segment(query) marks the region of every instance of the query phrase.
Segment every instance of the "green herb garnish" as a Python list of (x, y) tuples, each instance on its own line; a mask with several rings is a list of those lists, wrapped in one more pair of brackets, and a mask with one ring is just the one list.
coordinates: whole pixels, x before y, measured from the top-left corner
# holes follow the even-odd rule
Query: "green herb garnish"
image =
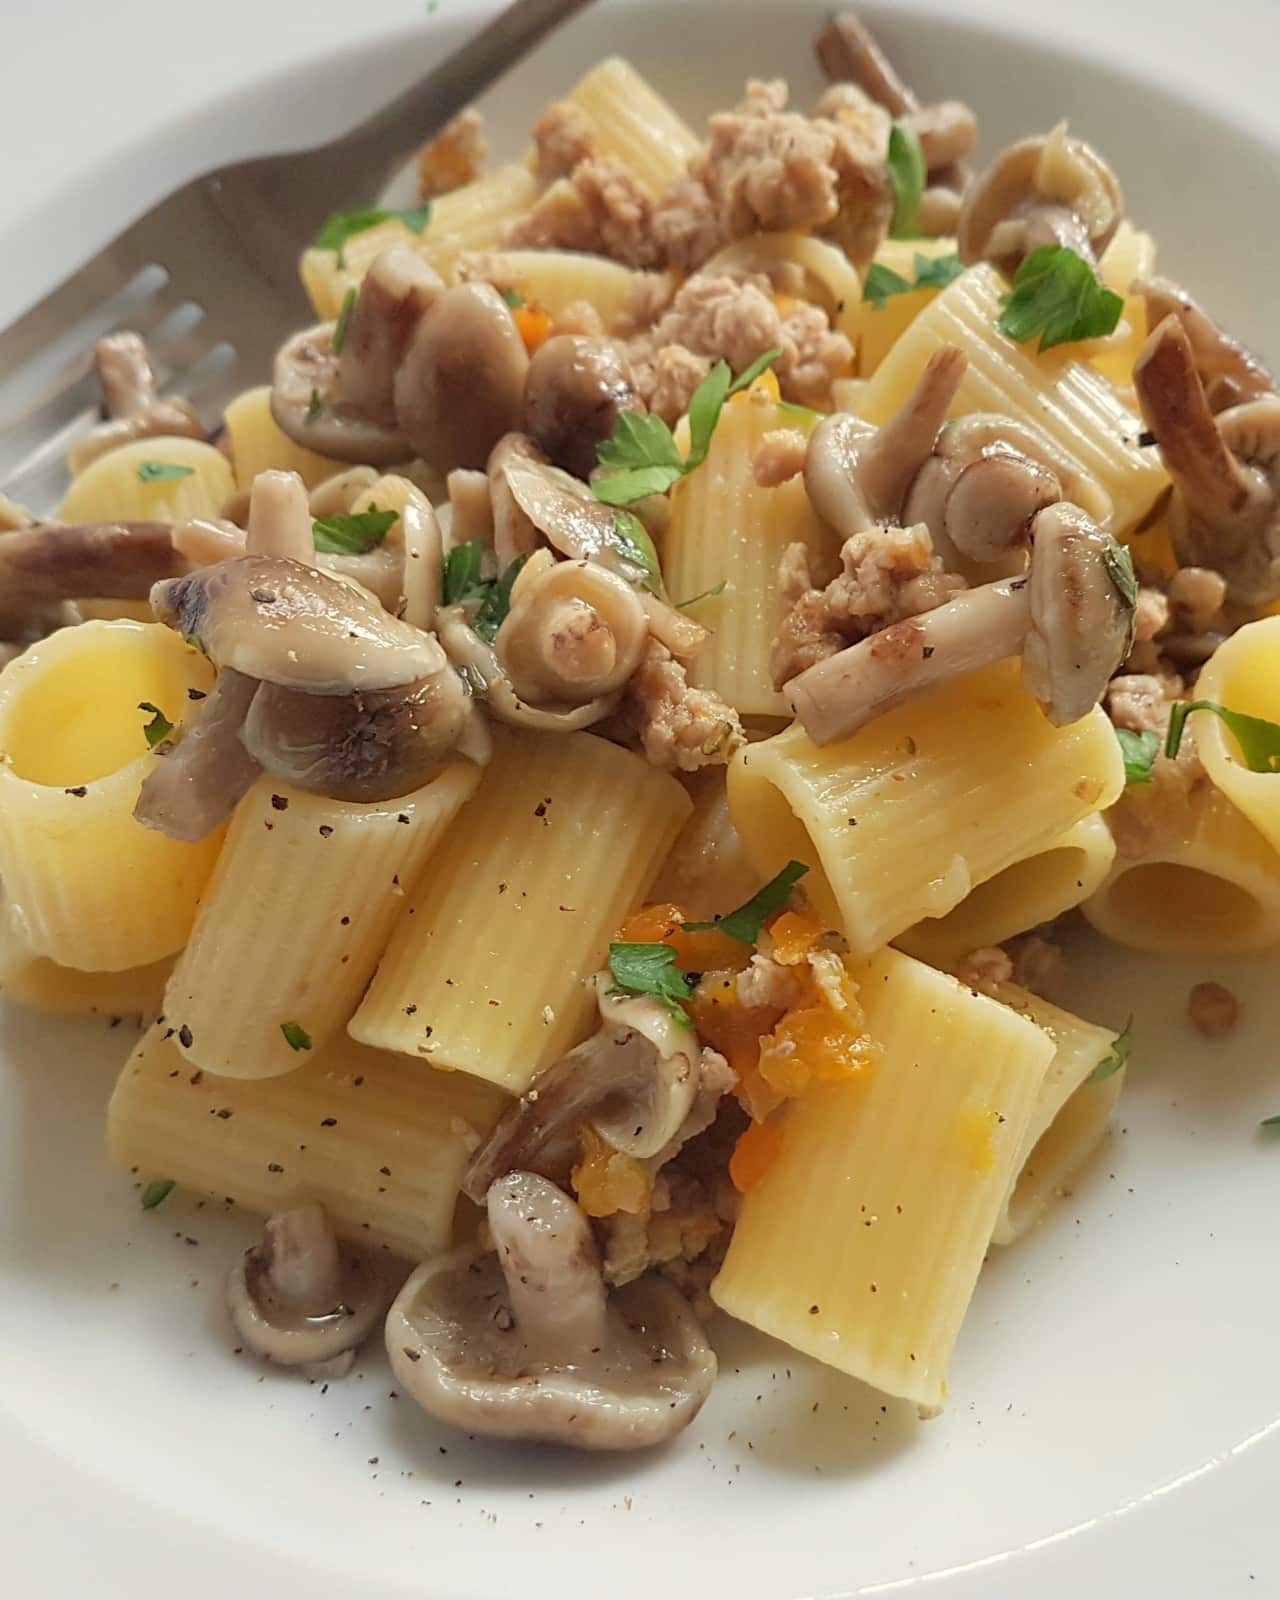
[(882, 309), (888, 299), (897, 295), (923, 289), (944, 289), (964, 271), (963, 262), (954, 254), (931, 258), (917, 252), (914, 256), (915, 278), (912, 282), (881, 263), (873, 262), (868, 269), (864, 282), (862, 298), (876, 309)]
[(335, 326), (332, 342), (332, 353), (336, 356), (340, 354), (344, 344), (349, 320), (357, 298), (357, 291), (354, 287), (349, 289), (344, 297)]
[(528, 304), (525, 296), (513, 287), (501, 291), (501, 296), (508, 307), (513, 310), (523, 308)]
[(442, 604), (447, 605), (458, 604), (475, 598), (484, 599), (493, 581), (483, 578), (484, 547), (481, 542), (473, 540), (454, 546), (445, 557), (442, 579)]
[(1152, 731), (1134, 732), (1116, 727), (1115, 734), (1121, 748), (1123, 758), (1126, 784), (1148, 784), (1152, 781), (1151, 770), (1155, 759), (1160, 751), (1161, 742), (1159, 736)]
[(687, 1025), (689, 1019), (678, 1002), (690, 998), (693, 991), (687, 976), (677, 967), (675, 951), (665, 944), (649, 942), (614, 942), (609, 946), (609, 969), (617, 990), (625, 993), (651, 995), (661, 999), (676, 1019)]
[(1280, 1113), (1261, 1120), (1259, 1124), (1260, 1128), (1271, 1128), (1280, 1127)]
[(175, 1180), (169, 1179), (151, 1180), (143, 1190), (141, 1198), (141, 1206), (143, 1210), (148, 1211), (155, 1209), (165, 1200), (175, 1187)]
[(895, 123), (890, 132), (886, 162), (887, 171), (894, 192), (895, 204), (890, 234), (895, 239), (920, 238), (919, 212), (927, 178), (927, 168), (919, 137), (912, 128)]
[(428, 201), (418, 206), (402, 210), (393, 210), (377, 208), (334, 214), (328, 218), (314, 241), (314, 248), (337, 251), (337, 267), (345, 267), (345, 244), (354, 235), (390, 220), (398, 220), (413, 232), (420, 235), (425, 229), (431, 217), (431, 206)]
[(318, 420), (322, 413), (322, 406), (318, 391), (315, 387), (311, 388), (308, 407), (304, 419), (305, 425), (312, 425)]
[(294, 1051), (306, 1051), (312, 1049), (312, 1041), (310, 1035), (301, 1025), (294, 1021), (290, 1021), (280, 1024), (281, 1031), (285, 1040)]
[(1113, 1042), (1112, 1052), (1101, 1060), (1085, 1080), (1088, 1085), (1103, 1081), (1124, 1068), (1128, 1062), (1132, 1045), (1132, 1033), (1133, 1019), (1131, 1015), (1123, 1029)]
[(174, 726), (157, 706), (150, 702), (142, 702), (137, 705), (139, 710), (151, 714), (151, 720), (145, 724), (143, 730), (149, 747), (153, 748), (173, 734)]
[(1039, 336), (1038, 349), (1041, 353), (1062, 344), (1111, 334), (1119, 322), (1124, 303), (1122, 297), (1103, 287), (1090, 264), (1066, 246), (1048, 245), (1035, 250), (1018, 266), (1012, 293), (1005, 297), (1004, 309), (997, 323), (998, 330), (1021, 344)]
[(681, 458), (670, 426), (658, 416), (623, 413), (616, 420), (610, 438), (598, 446), (597, 459), (607, 472), (592, 484), (597, 499), (612, 506), (625, 506), (650, 495), (666, 493), (675, 482), (704, 462), (725, 400), (748, 387), (781, 356), (781, 349), (771, 349), (760, 356), (734, 380), (727, 362), (717, 362), (695, 391), (689, 403), (690, 450), (687, 458)]
[(136, 470), (137, 479), (144, 483), (179, 480), (194, 474), (194, 469), (188, 466), (153, 460), (147, 460), (139, 464)]
[(384, 511), (372, 506), (366, 512), (334, 515), (313, 520), (313, 533), (316, 552), (322, 553), (348, 555), (360, 555), (382, 542), (396, 521), (399, 513), (392, 510)]
[(512, 588), (527, 559), (526, 555), (514, 559), (497, 580), (489, 585), (472, 625), (474, 632), (488, 643), (492, 643), (509, 610)]
[(615, 510), (609, 542), (613, 549), (634, 572), (634, 581), (653, 594), (661, 598), (663, 594), (663, 584), (659, 560), (650, 535), (639, 518), (629, 511), (620, 508)]
[(687, 931), (719, 931), (744, 944), (756, 945), (765, 923), (785, 905), (795, 885), (810, 869), (806, 864), (792, 860), (746, 902), (722, 918), (709, 922), (690, 922), (683, 925)]
[(1204, 711), (1213, 713), (1223, 721), (1234, 738), (1246, 767), (1253, 772), (1274, 774), (1280, 771), (1280, 726), (1272, 722), (1233, 711), (1215, 702), (1200, 700), (1175, 704), (1171, 714), (1164, 753), (1175, 758), (1181, 745), (1186, 718), (1193, 712)]
[(718, 584), (703, 591), (688, 599), (675, 602), (676, 609), (686, 609), (693, 606), (706, 599), (720, 595), (726, 590), (728, 581), (723, 579)]

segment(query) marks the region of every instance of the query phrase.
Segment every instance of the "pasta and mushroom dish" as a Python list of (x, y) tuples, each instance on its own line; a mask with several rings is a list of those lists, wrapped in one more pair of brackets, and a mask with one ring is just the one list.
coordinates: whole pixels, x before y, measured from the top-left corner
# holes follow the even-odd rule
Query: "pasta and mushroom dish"
[[(146, 1018), (109, 1105), (108, 1146), (150, 1211), (176, 1186), (234, 1201), (266, 1220), (226, 1291), (239, 1344), (310, 1377), (340, 1378), (364, 1341), (384, 1339), (400, 1388), (434, 1418), (472, 1432), (616, 1450), (661, 1442), (689, 1425), (713, 1386), (715, 1309), (932, 1415), (985, 1257), (1029, 1233), (1101, 1141), (1125, 1078), (1132, 1035), (1059, 1004), (1064, 918), (1122, 946), (1172, 954), (1255, 952), (1280, 942), (1280, 399), (1270, 373), (1185, 289), (1162, 277), (1107, 158), (1062, 122), (977, 162), (978, 120), (963, 102), (921, 103), (855, 16), (837, 16), (817, 42), (828, 85), (810, 108), (763, 80), (696, 131), (623, 59), (607, 59), (542, 113), (520, 160), (489, 167), (480, 116), (464, 112), (420, 153), (418, 205), (333, 215), (300, 265), (316, 318), (214, 425), (161, 388), (144, 338), (116, 331), (95, 348), (103, 417), (72, 449), (70, 486), (55, 516), (0, 504), (0, 981), (9, 1000), (48, 1010)], [(1189, 1017), (1207, 1035), (1235, 1024), (1231, 992), (1201, 985)]]

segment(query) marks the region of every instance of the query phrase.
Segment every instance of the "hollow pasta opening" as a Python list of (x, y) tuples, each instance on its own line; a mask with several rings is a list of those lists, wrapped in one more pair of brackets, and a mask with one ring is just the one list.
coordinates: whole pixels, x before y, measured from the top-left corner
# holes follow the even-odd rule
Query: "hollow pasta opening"
[(36, 785), (64, 788), (90, 784), (143, 757), (149, 748), (144, 728), (153, 715), (138, 709), (143, 702), (159, 707), (168, 721), (177, 724), (189, 710), (188, 687), (208, 691), (213, 674), (199, 654), (164, 626), (123, 621), (87, 624), (52, 635), (28, 653), (21, 678), (0, 716), (0, 746), (14, 775)]
[(770, 876), (791, 860), (801, 861), (810, 869), (801, 882), (801, 887), (820, 917), (836, 929), (843, 927), (843, 918), (817, 849), (809, 833), (796, 816), (785, 796), (773, 783), (756, 781), (751, 787), (749, 804), (738, 807), (734, 820), (762, 877)]
[(1238, 884), (1198, 868), (1170, 862), (1145, 862), (1134, 866), (1114, 880), (1108, 892), (1109, 922), (1117, 935), (1142, 947), (1155, 929), (1159, 940), (1151, 947), (1169, 949), (1184, 943), (1189, 950), (1201, 950), (1209, 940), (1226, 949), (1236, 943), (1246, 948), (1264, 915), (1255, 896)]

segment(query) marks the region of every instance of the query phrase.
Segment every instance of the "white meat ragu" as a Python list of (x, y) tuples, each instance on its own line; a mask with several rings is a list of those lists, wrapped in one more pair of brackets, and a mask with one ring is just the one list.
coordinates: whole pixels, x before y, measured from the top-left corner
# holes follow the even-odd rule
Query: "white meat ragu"
[(726, 764), (746, 739), (737, 712), (713, 691), (690, 686), (685, 668), (664, 644), (651, 638), (642, 662), (627, 687), (627, 701), (631, 715), (635, 718), (644, 751), (651, 764), (667, 770), (694, 772), (706, 766)]

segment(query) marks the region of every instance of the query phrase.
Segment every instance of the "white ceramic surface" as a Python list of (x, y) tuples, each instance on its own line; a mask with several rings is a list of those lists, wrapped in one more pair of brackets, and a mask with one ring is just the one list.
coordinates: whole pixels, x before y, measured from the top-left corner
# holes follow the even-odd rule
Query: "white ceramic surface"
[[(996, 1256), (985, 1274), (952, 1371), (952, 1408), (933, 1424), (744, 1330), (718, 1329), (724, 1378), (696, 1427), (666, 1453), (616, 1461), (474, 1444), (430, 1425), (394, 1388), (380, 1359), (326, 1392), (234, 1358), (217, 1286), (252, 1224), (180, 1196), (149, 1216), (101, 1156), (101, 1110), (129, 1037), (98, 1024), (57, 1025), (0, 1010), (0, 1593), (23, 1597), (288, 1595), (488, 1600), (724, 1594), (744, 1600), (936, 1591), (947, 1600), (1274, 1594), (1280, 1585), (1272, 1528), (1280, 1475), (1280, 1368), (1272, 1356), (1280, 1302), (1270, 1234), (1280, 1151), (1255, 1129), (1280, 1103), (1273, 1057), (1274, 963), (1155, 962), (1092, 951), (1079, 958), (1074, 999), (1081, 1010), (1117, 1025), (1136, 1010), (1138, 1047), (1115, 1133), (1076, 1192), (1028, 1242)], [(1113, 6), (1076, 0), (1067, 16), (1031, 21), (1029, 8), (982, 0), (963, 24), (925, 6), (868, 7), (906, 71), (926, 91), (964, 94), (979, 107), (988, 147), (1067, 112), (1119, 165), (1134, 214), (1160, 233), (1165, 267), (1205, 291), (1241, 331), (1280, 354), (1269, 266), (1280, 256), (1280, 120), (1264, 94), (1277, 13), (1271, 4), (1219, 4), (1222, 39), (1208, 48), (1203, 9), (1132, 4), (1108, 23)], [(204, 105), (120, 169), (41, 187), (44, 225), (12, 274), (15, 213), (0, 216), (0, 317), (37, 292), (30, 257), (55, 274), (116, 217), (199, 164), (336, 127), (416, 70), (406, 35), (391, 33), (289, 72), (265, 93), (244, 85), (231, 106)], [(786, 73), (808, 94), (813, 3), (602, 6), (493, 97), (511, 138), (541, 101), (607, 48), (624, 48), (692, 113), (726, 101), (746, 73)], [(84, 88), (91, 45), (144, 86), (136, 52), (158, 73), (153, 0), (135, 0), (132, 52), (88, 14), (68, 73)], [(1187, 987), (1208, 976), (1228, 980), (1245, 1000), (1245, 1023), (1226, 1045), (1201, 1042), (1181, 1021)], [(260, 20), (264, 59), (282, 61), (303, 8), (290, 3)], [(210, 51), (208, 81), (229, 83), (226, 40), (254, 9), (230, 0)], [(302, 55), (352, 39), (323, 6)], [(427, 42), (460, 20), (412, 20)], [(37, 25), (17, 19), (18, 46), (40, 45)], [(155, 125), (129, 112), (121, 138)]]

